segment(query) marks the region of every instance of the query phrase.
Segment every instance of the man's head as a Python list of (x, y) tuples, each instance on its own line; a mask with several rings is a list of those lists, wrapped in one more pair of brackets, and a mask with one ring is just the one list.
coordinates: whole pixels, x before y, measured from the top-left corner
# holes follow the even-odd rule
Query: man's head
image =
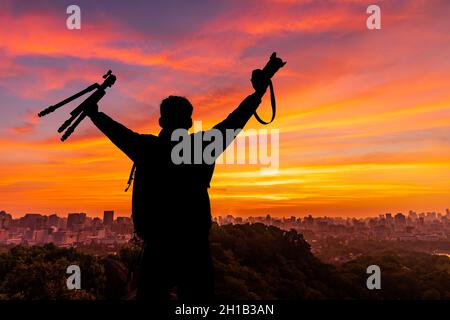
[(169, 130), (181, 129), (188, 129), (192, 127), (192, 117), (193, 107), (191, 103), (184, 97), (176, 96), (169, 96), (162, 101), (160, 107), (160, 114), (159, 123), (161, 128)]
[(182, 129), (189, 129), (192, 125), (192, 113), (193, 109), (192, 105), (189, 100), (184, 97), (174, 96), (169, 96), (161, 102), (160, 110), (161, 114), (159, 120), (159, 124), (161, 128), (169, 130)]

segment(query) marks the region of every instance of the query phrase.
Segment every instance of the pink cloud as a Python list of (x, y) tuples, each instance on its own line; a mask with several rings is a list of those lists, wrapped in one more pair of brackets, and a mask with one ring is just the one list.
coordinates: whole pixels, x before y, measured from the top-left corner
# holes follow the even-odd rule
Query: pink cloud
[(35, 126), (38, 121), (38, 117), (37, 116), (34, 112), (28, 111), (27, 111), (24, 122), (20, 125), (16, 127), (12, 128), (12, 132), (18, 134), (27, 134), (33, 131), (33, 130)]

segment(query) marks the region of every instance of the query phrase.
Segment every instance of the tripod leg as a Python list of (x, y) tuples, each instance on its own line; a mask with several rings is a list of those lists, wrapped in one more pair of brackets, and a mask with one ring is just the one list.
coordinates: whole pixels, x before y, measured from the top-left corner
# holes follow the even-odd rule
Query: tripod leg
[(97, 88), (99, 88), (99, 86), (96, 82), (85, 89), (62, 101), (39, 112), (38, 115), (40, 117), (44, 116), (52, 112), (66, 104), (91, 91)]
[(75, 129), (81, 122), (86, 116), (87, 114), (83, 111), (76, 120), (66, 131), (61, 138), (61, 141), (65, 141), (74, 131)]
[(72, 122), (82, 111), (82, 109), (80, 108), (77, 113), (75, 113), (71, 114), (71, 117), (67, 120), (59, 127), (58, 132), (60, 133), (64, 131)]

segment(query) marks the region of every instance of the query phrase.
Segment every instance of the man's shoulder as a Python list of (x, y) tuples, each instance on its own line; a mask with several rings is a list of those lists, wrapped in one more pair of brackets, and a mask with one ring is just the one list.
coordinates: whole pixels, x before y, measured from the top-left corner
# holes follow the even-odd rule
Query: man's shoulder
[(150, 134), (140, 134), (142, 140), (146, 142), (156, 142), (158, 138), (157, 136)]
[(157, 144), (158, 137), (154, 135), (150, 134), (139, 134), (139, 144), (141, 147), (148, 146), (146, 147), (151, 147)]

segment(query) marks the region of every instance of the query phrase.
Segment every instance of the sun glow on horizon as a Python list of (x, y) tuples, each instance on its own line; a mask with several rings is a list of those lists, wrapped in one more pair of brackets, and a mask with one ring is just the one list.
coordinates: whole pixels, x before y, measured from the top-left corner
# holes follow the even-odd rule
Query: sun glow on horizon
[[(276, 51), (288, 63), (274, 79), (278, 107), (276, 120), (266, 128), (251, 118), (245, 129), (280, 129), (279, 170), (261, 173), (261, 165), (217, 165), (210, 190), (213, 215), (293, 216), (371, 216), (387, 212), (424, 211), (443, 211), (450, 206), (450, 92), (448, 88), (450, 69), (449, 2), (434, 0), (409, 5), (404, 1), (382, 2), (383, 28), (376, 31), (366, 30), (365, 24), (367, 1), (330, 1), (326, 6), (318, 2), (264, 0), (264, 6), (256, 2), (217, 1), (222, 5), (210, 4), (194, 5), (179, 13), (160, 3), (160, 13), (146, 11), (148, 4), (139, 10), (119, 5), (106, 8), (90, 2), (80, 2), (81, 9), (88, 11), (80, 31), (68, 31), (64, 24), (64, 6), (36, 6), (5, 1), (0, 6), (0, 29), (8, 31), (0, 33), (0, 148), (0, 209), (17, 216), (33, 212), (66, 214), (70, 212), (83, 212), (99, 217), (104, 210), (113, 209), (120, 215), (129, 215), (131, 210), (131, 192), (123, 192), (132, 162), (116, 148), (87, 119), (67, 142), (61, 144), (56, 130), (71, 110), (68, 106), (43, 119), (35, 118), (38, 111), (98, 81), (105, 70), (112, 69), (119, 80), (100, 103), (101, 110), (137, 132), (158, 134), (159, 102), (169, 94), (185, 95), (194, 103), (194, 120), (203, 120), (203, 127), (210, 127), (222, 120), (251, 92), (250, 76), (252, 69), (262, 67), (271, 51)], [(270, 111), (268, 93), (258, 113), (266, 120)]]

